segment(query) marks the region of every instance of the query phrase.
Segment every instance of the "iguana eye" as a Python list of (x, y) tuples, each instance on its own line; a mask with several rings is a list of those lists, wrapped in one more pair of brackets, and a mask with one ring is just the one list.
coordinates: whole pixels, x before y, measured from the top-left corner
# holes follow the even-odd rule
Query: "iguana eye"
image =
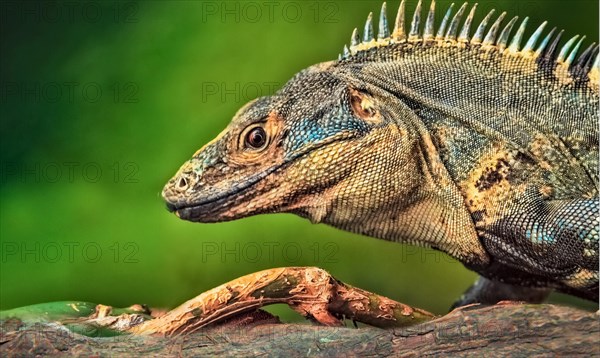
[(267, 134), (263, 127), (258, 126), (254, 127), (247, 131), (244, 142), (245, 147), (253, 149), (262, 149), (267, 142)]

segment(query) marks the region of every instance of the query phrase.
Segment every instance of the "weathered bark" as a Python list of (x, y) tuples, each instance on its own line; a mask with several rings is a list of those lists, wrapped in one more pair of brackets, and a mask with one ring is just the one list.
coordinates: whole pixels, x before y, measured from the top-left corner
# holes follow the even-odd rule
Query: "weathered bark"
[(431, 355), (468, 356), (489, 354), (493, 356), (571, 356), (575, 355), (600, 356), (600, 325), (597, 314), (572, 308), (552, 305), (524, 305), (513, 304), (469, 308), (452, 312), (441, 318), (406, 328), (384, 329), (369, 327), (354, 328), (278, 323), (266, 314), (248, 315), (215, 327), (203, 329), (190, 334), (167, 337), (160, 335), (132, 335), (104, 338), (92, 338), (72, 333), (57, 325), (35, 323), (30, 326), (24, 326), (17, 320), (4, 321), (0, 338), (0, 355), (28, 356), (41, 354), (45, 355), (150, 356), (251, 356), (255, 355), (282, 356), (374, 356), (386, 355), (417, 356)]
[[(159, 315), (140, 305), (122, 309), (82, 302), (61, 302), (38, 305), (4, 312), (0, 337), (0, 353), (10, 355), (118, 355), (245, 355), (350, 355), (416, 355), (441, 354), (462, 355), (491, 353), (506, 355), (570, 355), (575, 354), (600, 355), (600, 326), (597, 313), (553, 305), (525, 305), (514, 303), (491, 306), (468, 306), (438, 318), (427, 312), (351, 286), (337, 280), (322, 269), (311, 267), (289, 267), (266, 270), (242, 277), (205, 292), (170, 311)], [(285, 303), (298, 312), (324, 326), (279, 323), (278, 319), (258, 309), (272, 303)], [(375, 327), (350, 328), (342, 327), (342, 318), (368, 323)]]

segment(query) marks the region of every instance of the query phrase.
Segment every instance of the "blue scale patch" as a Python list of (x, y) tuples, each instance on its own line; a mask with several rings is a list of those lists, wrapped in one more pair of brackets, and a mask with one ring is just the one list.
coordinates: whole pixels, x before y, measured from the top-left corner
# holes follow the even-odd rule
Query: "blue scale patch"
[(288, 153), (291, 153), (308, 144), (317, 143), (333, 136), (342, 131), (350, 131), (365, 132), (369, 129), (365, 123), (357, 119), (350, 117), (341, 118), (336, 116), (318, 120), (311, 118), (305, 118), (293, 124), (289, 129), (289, 136), (286, 143)]
[(526, 230), (525, 232), (526, 238), (535, 244), (553, 244), (555, 241), (555, 237), (552, 233), (545, 230), (541, 230), (539, 225), (537, 222), (533, 224), (532, 228)]

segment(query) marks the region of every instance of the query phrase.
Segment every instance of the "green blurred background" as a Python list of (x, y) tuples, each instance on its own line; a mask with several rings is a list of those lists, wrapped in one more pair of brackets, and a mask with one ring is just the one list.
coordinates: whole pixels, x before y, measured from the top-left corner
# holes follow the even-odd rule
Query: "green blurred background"
[[(1, 175), (0, 234), (1, 238), (0, 309), (56, 300), (82, 300), (117, 306), (146, 303), (154, 307), (172, 307), (212, 287), (257, 270), (281, 266), (321, 266), (348, 283), (442, 314), (477, 276), (441, 253), (362, 237), (287, 215), (267, 215), (221, 224), (197, 224), (181, 221), (166, 211), (159, 195), (164, 183), (191, 154), (221, 131), (239, 107), (256, 96), (270, 94), (303, 67), (336, 58), (355, 26), (360, 28), (369, 11), (378, 11), (380, 1), (292, 1), (224, 2), (204, 1), (97, 2), (1, 2)], [(598, 1), (525, 1), (480, 1), (478, 20), (492, 7), (520, 16), (530, 15), (529, 35), (542, 20), (567, 30), (565, 35), (587, 34), (587, 44), (598, 39)], [(552, 299), (593, 309), (597, 305), (555, 294)], [(280, 307), (271, 310), (287, 319), (297, 319), (296, 315)], [(394, 17), (398, 1), (388, 2), (389, 16)], [(449, 2), (441, 1), (437, 7), (445, 9)], [(408, 9), (413, 9), (417, 1), (409, 1)]]

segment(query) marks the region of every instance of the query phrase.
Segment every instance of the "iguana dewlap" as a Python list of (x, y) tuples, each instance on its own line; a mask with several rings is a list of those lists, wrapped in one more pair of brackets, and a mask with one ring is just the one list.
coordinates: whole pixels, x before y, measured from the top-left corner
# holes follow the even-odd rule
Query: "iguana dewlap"
[(438, 27), (434, 29), (435, 2), (422, 22), (420, 1), (408, 29), (405, 25), (405, 7), (402, 1), (393, 32), (389, 32), (384, 3), (381, 13), (378, 34), (375, 38), (370, 14), (361, 39), (355, 29), (350, 44), (337, 61), (318, 64), (301, 71), (274, 95), (257, 99), (240, 109), (226, 129), (187, 161), (164, 188), (163, 195), (170, 209), (182, 219), (201, 222), (221, 222), (263, 213), (289, 212), (348, 231), (388, 240), (431, 247), (447, 253), (483, 276), (458, 303), (493, 302), (504, 299), (541, 301), (551, 289), (598, 301), (599, 208), (598, 203), (598, 129), (599, 81), (598, 46), (581, 47), (583, 38), (574, 37), (559, 47), (562, 32), (551, 31), (544, 36), (544, 22), (529, 38), (523, 38), (527, 17), (513, 33), (516, 17), (506, 23), (504, 12), (497, 18), (491, 11), (479, 25), (472, 23), (476, 7), (462, 6), (454, 15), (450, 6)]

